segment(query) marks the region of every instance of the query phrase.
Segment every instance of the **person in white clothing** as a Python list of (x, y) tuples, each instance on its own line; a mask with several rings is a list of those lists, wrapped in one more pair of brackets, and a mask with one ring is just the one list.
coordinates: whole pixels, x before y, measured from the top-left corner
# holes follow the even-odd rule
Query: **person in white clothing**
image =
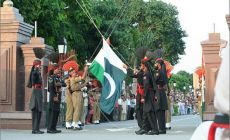
[(121, 103), (122, 107), (121, 118), (122, 122), (124, 120), (126, 120), (127, 110), (127, 103), (125, 98), (123, 94), (121, 97), (122, 101)]
[(134, 95), (131, 95), (130, 98), (130, 109), (129, 120), (134, 120), (134, 115), (136, 103), (136, 100)]
[[(120, 121), (121, 120), (121, 115), (122, 115), (122, 100), (121, 97), (118, 99), (118, 119)], [(121, 95), (122, 96), (122, 95)]]

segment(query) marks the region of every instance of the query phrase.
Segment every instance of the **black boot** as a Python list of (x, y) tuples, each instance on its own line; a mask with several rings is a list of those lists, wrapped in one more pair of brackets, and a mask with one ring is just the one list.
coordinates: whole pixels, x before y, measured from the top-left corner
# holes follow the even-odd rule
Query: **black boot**
[(136, 133), (136, 134), (140, 132), (142, 130), (140, 129), (134, 132)]
[(143, 129), (141, 129), (141, 130), (136, 132), (137, 135), (142, 135), (146, 133), (147, 133), (147, 131)]
[(54, 129), (55, 133), (61, 133), (63, 131), (55, 129), (55, 131)]
[(166, 134), (166, 130), (159, 130), (159, 134)]
[(47, 133), (52, 133), (52, 134), (56, 133), (55, 130), (47, 130)]
[(148, 135), (159, 135), (159, 132), (154, 130), (152, 130), (147, 133), (145, 134)]
[(32, 131), (32, 134), (43, 134), (45, 132), (38, 130), (34, 130), (36, 131)]

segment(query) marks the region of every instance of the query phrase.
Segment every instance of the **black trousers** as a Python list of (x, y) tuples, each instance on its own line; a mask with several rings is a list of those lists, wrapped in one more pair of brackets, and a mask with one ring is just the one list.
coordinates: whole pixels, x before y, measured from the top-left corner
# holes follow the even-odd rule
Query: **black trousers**
[(130, 109), (129, 120), (134, 120), (134, 115), (133, 117), (134, 113), (134, 108), (130, 107)]
[(143, 115), (143, 109), (136, 109), (136, 111), (137, 123), (140, 128), (142, 127)]
[(149, 131), (149, 130), (158, 131), (157, 119), (156, 116), (155, 112), (151, 111), (152, 112), (143, 112), (143, 129)]
[(118, 105), (118, 120), (121, 121), (122, 106), (120, 105)]
[(143, 119), (143, 104), (141, 102), (141, 95), (139, 94), (137, 94), (136, 99), (136, 111), (135, 109), (136, 113), (136, 117), (137, 121), (139, 127), (142, 128), (143, 123), (142, 125)]
[(60, 111), (58, 110), (50, 110), (49, 112), (49, 116), (50, 118), (48, 122), (48, 126), (47, 129), (50, 130), (56, 130), (56, 128), (57, 124)]
[(32, 112), (32, 130), (35, 131), (39, 131), (40, 129), (39, 130), (40, 126), (41, 116), (42, 113), (36, 109), (33, 109)]
[(165, 110), (159, 110), (157, 113), (157, 117), (159, 126), (159, 130), (164, 131), (166, 131), (166, 127), (165, 124), (166, 126), (166, 121)]

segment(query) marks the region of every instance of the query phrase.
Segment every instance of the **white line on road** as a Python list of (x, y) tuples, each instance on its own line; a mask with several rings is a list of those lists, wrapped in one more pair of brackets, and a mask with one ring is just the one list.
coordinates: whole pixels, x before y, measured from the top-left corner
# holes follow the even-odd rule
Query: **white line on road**
[(182, 119), (174, 120), (170, 122), (176, 122), (185, 120), (197, 118), (197, 116), (193, 117), (190, 117)]
[(170, 132), (173, 133), (178, 134), (179, 133), (183, 133), (183, 131), (176, 131), (174, 132)]
[(137, 128), (135, 127), (132, 126), (132, 127), (119, 128), (109, 129), (105, 129), (112, 132), (126, 131), (128, 131), (134, 128)]
[[(116, 128), (105, 129), (108, 131), (113, 132), (127, 131), (132, 130), (135, 128), (137, 128), (137, 126), (130, 126), (130, 127)], [(186, 120), (198, 118), (198, 116), (188, 116), (188, 117), (182, 119), (178, 119), (170, 122), (177, 122)], [(177, 133), (182, 133), (185, 131), (171, 131), (170, 133), (179, 134)]]
[(112, 132), (124, 131), (128, 131), (130, 129), (126, 128), (120, 128), (116, 129), (105, 129)]

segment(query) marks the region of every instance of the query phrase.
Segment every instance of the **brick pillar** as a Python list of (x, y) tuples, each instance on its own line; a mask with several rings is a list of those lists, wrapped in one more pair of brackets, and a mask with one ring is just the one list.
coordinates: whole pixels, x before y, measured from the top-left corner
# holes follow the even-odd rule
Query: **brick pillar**
[(3, 3), (3, 7), (0, 8), (0, 65), (0, 106), (1, 112), (5, 112), (20, 111), (24, 110), (24, 69), (23, 65), (24, 61), (20, 46), (23, 44), (28, 43), (30, 39), (33, 30), (33, 26), (25, 23), (23, 18), (20, 14), (18, 9), (14, 8), (12, 1), (8, 0)]
[[(32, 125), (31, 117), (31, 113), (28, 109), (28, 98), (31, 94), (25, 86), (27, 82), (28, 78), (28, 68), (30, 69), (28, 65), (31, 65), (34, 57), (31, 47), (40, 47), (44, 48), (49, 53), (52, 49), (52, 48), (44, 44), (44, 39), (40, 38), (32, 39), (30, 40), (33, 29), (33, 26), (25, 23), (23, 18), (20, 14), (18, 9), (13, 7), (13, 3), (11, 0), (7, 0), (3, 2), (3, 7), (0, 7), (0, 110), (1, 114), (0, 129), (4, 128), (11, 129), (31, 129)], [(43, 65), (49, 65), (45, 59)], [(27, 44), (30, 42), (34, 45), (21, 45), (23, 44)], [(48, 68), (47, 67), (43, 67), (43, 71)], [(44, 72), (43, 73), (43, 77), (46, 77)]]
[(205, 71), (205, 110), (203, 115), (203, 119), (206, 120), (211, 120), (215, 119), (213, 118), (215, 113), (214, 104), (214, 89), (217, 76), (221, 61), (221, 59), (219, 53), (221, 48), (226, 46), (226, 41), (221, 39), (219, 33), (209, 33), (209, 39), (201, 42), (203, 56)]

